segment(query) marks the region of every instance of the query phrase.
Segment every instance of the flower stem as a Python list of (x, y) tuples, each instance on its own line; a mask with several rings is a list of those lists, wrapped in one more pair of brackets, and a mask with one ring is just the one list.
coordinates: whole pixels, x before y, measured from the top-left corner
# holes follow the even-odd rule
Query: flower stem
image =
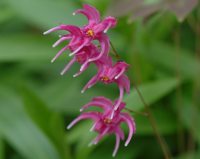
[(148, 113), (147, 118), (148, 118), (151, 125), (155, 134), (159, 144), (160, 144), (162, 150), (165, 157), (165, 159), (170, 159), (171, 157), (169, 156), (171, 156), (168, 148), (165, 141), (164, 140), (160, 134), (157, 127), (154, 116), (153, 116), (151, 111), (149, 107), (145, 101), (144, 98), (141, 93), (136, 84), (134, 84), (134, 86), (141, 100), (145, 107), (146, 111), (147, 115)]
[[(147, 118), (148, 118), (154, 132), (158, 142), (161, 147), (162, 151), (164, 155), (165, 159), (170, 159), (171, 157), (171, 156), (170, 152), (166, 143), (159, 132), (156, 124), (155, 119), (148, 105), (145, 101), (144, 98), (141, 93), (137, 86), (137, 85), (134, 81), (134, 86), (143, 104), (144, 104)], [(114, 53), (117, 59), (121, 58), (120, 57), (112, 42), (110, 41), (111, 46)], [(134, 111), (127, 108), (126, 109), (132, 112), (134, 112)]]
[(110, 45), (113, 51), (113, 53), (117, 59), (120, 59), (120, 56), (117, 52), (112, 42), (110, 40)]
[(127, 108), (123, 108), (126, 110), (130, 112), (131, 113), (133, 113), (144, 116), (148, 116), (149, 115), (145, 112), (141, 112), (135, 111), (131, 109)]

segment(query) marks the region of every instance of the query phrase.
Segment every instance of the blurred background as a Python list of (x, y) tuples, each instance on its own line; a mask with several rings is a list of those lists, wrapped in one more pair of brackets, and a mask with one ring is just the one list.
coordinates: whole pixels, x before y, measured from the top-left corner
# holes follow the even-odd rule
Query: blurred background
[[(128, 74), (132, 83), (137, 84), (155, 119), (154, 124), (163, 138), (164, 143), (170, 157), (176, 159), (200, 159), (200, 44), (200, 7), (197, 0), (69, 0), (0, 0), (0, 159), (107, 159), (111, 158), (115, 142), (114, 135), (107, 137), (96, 146), (88, 147), (89, 143), (96, 134), (88, 132), (92, 124), (90, 121), (83, 121), (70, 130), (66, 130), (66, 126), (78, 115), (80, 107), (90, 101), (94, 96), (101, 95), (114, 99), (118, 97), (118, 90), (116, 85), (106, 86), (98, 84), (83, 94), (79, 93), (86, 82), (95, 74), (96, 70), (93, 66), (76, 79), (71, 76), (78, 71), (80, 66), (76, 65), (66, 74), (60, 77), (60, 72), (70, 59), (67, 53), (58, 59), (55, 63), (51, 64), (50, 60), (65, 44), (53, 49), (51, 46), (58, 38), (59, 33), (43, 36), (43, 32), (62, 23), (69, 24), (84, 25), (87, 21), (82, 15), (72, 16), (74, 10), (81, 7), (83, 3), (89, 3), (99, 9), (103, 17), (107, 15), (112, 15), (118, 18), (118, 25), (108, 33), (121, 58), (131, 64)], [(129, 146), (125, 148), (123, 141), (115, 159), (144, 159), (148, 158), (159, 159), (164, 158), (161, 146), (157, 140), (148, 117), (132, 112), (131, 114), (135, 119), (137, 126), (137, 132), (134, 136)], [(132, 84), (130, 95), (126, 95), (124, 99), (127, 103), (127, 107), (137, 112), (145, 112), (145, 108)], [(128, 132), (127, 126), (123, 125), (125, 131)]]

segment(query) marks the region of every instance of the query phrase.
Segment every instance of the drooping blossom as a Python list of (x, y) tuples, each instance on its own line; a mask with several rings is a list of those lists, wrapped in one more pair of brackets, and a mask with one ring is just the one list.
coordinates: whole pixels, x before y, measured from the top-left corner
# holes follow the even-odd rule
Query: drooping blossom
[(127, 69), (129, 65), (126, 63), (122, 61), (118, 61), (113, 67), (111, 62), (108, 63), (107, 60), (104, 64), (98, 65), (98, 73), (94, 76), (91, 79), (84, 87), (82, 90), (82, 93), (87, 89), (92, 87), (94, 85), (99, 81), (103, 82), (105, 84), (109, 84), (114, 82), (117, 83), (117, 84), (119, 88), (119, 99), (114, 108), (114, 110), (117, 110), (119, 106), (122, 101), (124, 93), (124, 89), (128, 94), (130, 91), (130, 82), (127, 76), (124, 74)]
[[(104, 54), (108, 54), (109, 53), (110, 43), (108, 36), (105, 34), (109, 28), (113, 28), (116, 24), (117, 23), (115, 18), (113, 17), (107, 17), (103, 20), (101, 22), (99, 12), (93, 7), (89, 5), (85, 4), (82, 9), (80, 9), (74, 12), (74, 16), (76, 14), (81, 14), (85, 15), (88, 19), (88, 24), (82, 27), (78, 27), (73, 25), (68, 25), (62, 24), (51, 29), (45, 32), (44, 33), (44, 34), (48, 34), (55, 31), (62, 30), (67, 31), (70, 33), (63, 36), (60, 36), (60, 39), (52, 46), (54, 47), (61, 43), (62, 42), (68, 40), (70, 40), (69, 44), (60, 50), (52, 60), (53, 63), (65, 50), (69, 49), (71, 49), (69, 50), (73, 52), (69, 54), (71, 56), (79, 52), (83, 47), (88, 45), (92, 43), (93, 39), (99, 41), (101, 48), (101, 50), (99, 54), (95, 57), (89, 59), (83, 64), (86, 65), (90, 62), (95, 61), (102, 57)], [(84, 65), (83, 67), (80, 69), (83, 69)]]
[[(96, 97), (92, 99), (92, 101), (82, 107), (81, 110), (82, 111), (88, 108), (88, 107), (95, 106), (99, 107), (103, 109), (103, 112), (93, 112), (95, 111), (88, 112), (84, 112), (74, 120), (71, 122), (67, 128), (69, 129), (73, 126), (80, 121), (84, 119), (89, 119), (93, 120), (94, 123), (90, 131), (94, 131), (98, 133), (98, 135), (90, 144), (90, 145), (94, 144), (95, 145), (106, 135), (111, 134), (115, 134), (116, 138), (116, 142), (115, 147), (113, 152), (113, 156), (115, 156), (118, 150), (120, 144), (120, 140), (124, 140), (124, 132), (121, 130), (120, 125), (123, 122), (127, 124), (129, 128), (129, 132), (128, 137), (125, 143), (125, 147), (126, 146), (130, 143), (132, 137), (136, 130), (135, 122), (134, 121), (132, 117), (127, 113), (121, 112), (123, 108), (124, 108), (126, 104), (122, 102), (120, 103), (119, 108), (115, 111), (113, 111), (113, 106), (117, 101), (113, 104), (112, 101), (104, 97)], [(114, 116), (111, 118), (112, 114)]]
[[(89, 59), (94, 57), (99, 53), (98, 48), (93, 44), (89, 44), (91, 45), (85, 46), (79, 51), (75, 55), (65, 67), (61, 73), (61, 75), (62, 75), (67, 72), (72, 65), (76, 62), (77, 62), (82, 65), (83, 64)], [(75, 76), (79, 75), (80, 74), (85, 70), (88, 68), (89, 64), (89, 63), (86, 65), (84, 65), (83, 69), (76, 74)]]
[[(48, 34), (52, 32), (61, 30), (63, 31), (67, 31), (67, 33), (63, 35), (60, 35), (58, 40), (53, 44), (53, 48), (57, 46), (63, 42), (68, 42), (68, 44), (61, 49), (54, 57), (51, 62), (53, 62), (68, 49), (72, 53), (68, 54), (73, 57), (65, 67), (61, 73), (61, 75), (68, 71), (71, 66), (77, 61), (80, 65), (80, 70), (73, 76), (75, 77), (79, 75), (88, 68), (91, 63), (95, 64), (97, 67), (97, 74), (91, 78), (91, 79), (85, 86), (82, 91), (83, 92), (94, 85), (99, 81), (105, 84), (116, 83), (119, 88), (119, 98), (113, 102), (105, 97), (96, 97), (92, 99), (92, 101), (82, 107), (81, 110), (82, 111), (92, 106), (96, 106), (101, 108), (104, 110), (102, 112), (94, 111), (84, 112), (73, 121), (71, 123), (68, 127), (69, 129), (81, 120), (86, 119), (92, 119), (94, 123), (90, 131), (94, 131), (98, 133), (98, 136), (90, 144), (97, 144), (105, 135), (114, 134), (116, 137), (116, 142), (115, 147), (113, 152), (113, 156), (115, 156), (119, 148), (120, 140), (124, 140), (124, 133), (120, 127), (121, 123), (126, 123), (129, 128), (129, 132), (128, 137), (124, 145), (127, 146), (131, 140), (136, 128), (135, 123), (132, 117), (127, 113), (122, 112), (126, 104), (122, 102), (124, 91), (129, 94), (130, 90), (130, 82), (128, 78), (125, 73), (129, 65), (123, 61), (119, 61), (113, 65), (112, 58), (108, 55), (110, 50), (110, 42), (109, 38), (106, 33), (109, 29), (115, 27), (117, 22), (115, 18), (109, 16), (102, 20), (101, 21), (99, 12), (93, 6), (87, 5), (83, 5), (83, 9), (76, 10), (72, 15), (81, 14), (87, 17), (88, 23), (82, 27), (74, 26), (76, 25), (68, 25), (62, 24), (51, 29), (43, 33)], [(96, 46), (94, 41), (96, 41), (100, 44)]]

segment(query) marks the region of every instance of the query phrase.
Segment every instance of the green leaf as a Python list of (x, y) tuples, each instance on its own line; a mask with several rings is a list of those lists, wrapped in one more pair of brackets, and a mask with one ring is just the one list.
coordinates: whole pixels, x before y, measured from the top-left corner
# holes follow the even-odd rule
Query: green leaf
[(11, 9), (9, 8), (1, 8), (0, 13), (0, 24), (8, 20), (9, 20), (15, 16), (15, 15)]
[(63, 139), (65, 135), (64, 131), (64, 127), (65, 127), (61, 117), (58, 113), (52, 112), (54, 111), (49, 110), (45, 103), (34, 93), (29, 89), (25, 87), (23, 87), (21, 88), (21, 92), (23, 99), (25, 108), (27, 112), (34, 121), (44, 132), (52, 141), (61, 155), (63, 159), (67, 157), (69, 158), (69, 147), (66, 146), (63, 140)]
[(87, 90), (86, 92), (82, 94), (81, 90), (92, 75), (86, 74), (79, 76), (81, 77), (75, 78), (71, 77), (70, 72), (68, 72), (70, 73), (64, 76), (60, 76), (58, 73), (57, 79), (59, 80), (56, 80), (51, 83), (47, 86), (38, 90), (36, 90), (40, 95), (45, 102), (53, 109), (60, 112), (64, 112), (68, 114), (78, 114), (81, 107), (82, 106), (87, 103), (95, 96), (101, 96), (102, 94), (110, 98), (114, 96), (118, 95), (117, 91), (116, 94), (112, 93), (115, 89), (111, 88), (108, 88), (104, 86), (100, 88), (97, 85), (92, 88)]
[(45, 60), (49, 60), (49, 62), (54, 55), (55, 55), (56, 51), (55, 49), (52, 49), (49, 42), (45, 41), (44, 37), (41, 34), (41, 38), (40, 36), (36, 36), (32, 34), (27, 35), (18, 34), (20, 35), (6, 36), (1, 36), (0, 39), (0, 53), (1, 51), (0, 57), (0, 61), (32, 61)]
[(72, 1), (60, 0), (55, 1), (43, 0), (17, 0), (19, 1), (13, 0), (7, 0), (8, 4), (22, 17), (28, 22), (37, 26), (40, 28), (46, 29), (51, 28), (61, 23), (74, 24), (79, 23), (79, 24), (83, 21), (80, 16), (75, 16), (77, 17), (72, 16), (72, 13), (77, 9)]
[(50, 140), (45, 135), (32, 121), (24, 112), (22, 104), (18, 97), (14, 92), (9, 89), (2, 86), (1, 85), (0, 92), (0, 103), (1, 107), (0, 108), (0, 132), (3, 136), (6, 141), (20, 154), (25, 158), (30, 159), (59, 159), (59, 157), (58, 153)]
[(19, 1), (13, 0), (7, 0), (7, 3), (22, 17), (29, 23), (33, 24), (39, 27), (40, 28), (46, 29), (51, 28), (61, 23), (74, 24), (79, 23), (79, 24), (83, 21), (81, 17), (79, 16), (74, 17), (72, 14), (75, 10), (76, 8), (73, 2), (72, 1), (60, 0), (54, 1), (56, 0), (17, 0)]
[[(179, 83), (177, 79), (173, 78), (168, 78), (170, 79), (164, 79), (141, 85), (138, 88), (140, 91), (145, 101), (148, 105), (150, 105), (154, 103), (162, 98), (172, 91), (174, 89), (175, 89), (178, 84)], [(129, 108), (137, 111), (143, 109), (144, 107), (144, 105), (139, 97), (139, 96), (135, 89), (133, 89), (130, 94), (131, 95), (127, 95), (124, 100), (127, 104), (128, 109)]]
[(190, 131), (198, 143), (200, 143), (200, 125), (198, 121), (200, 121), (200, 115), (199, 117), (200, 111), (197, 105), (193, 105), (195, 104), (186, 96), (184, 96), (183, 99), (183, 106), (182, 104), (180, 111), (179, 109), (180, 113), (180, 116), (183, 124), (188, 130), (189, 131)]
[(5, 152), (4, 143), (2, 139), (2, 136), (0, 134), (0, 159), (4, 159), (5, 158), (4, 154), (5, 156)]
[(175, 74), (177, 71), (177, 62), (179, 63), (180, 75), (185, 78), (192, 79), (198, 74), (200, 74), (200, 62), (190, 55), (193, 53), (186, 51), (182, 49), (179, 50), (179, 53), (177, 53), (177, 49), (173, 47), (173, 46), (158, 42), (154, 42), (148, 47), (146, 47), (146, 48), (143, 52), (144, 55), (155, 64), (161, 66), (166, 69), (170, 70), (171, 72)]
[[(177, 123), (175, 122), (176, 118), (172, 112), (167, 110), (163, 111), (164, 108), (159, 105), (155, 107), (157, 108), (152, 110), (156, 123), (159, 133), (163, 135), (167, 135), (175, 133), (177, 130)], [(137, 128), (136, 136), (137, 135), (150, 135), (154, 134), (153, 130), (148, 118), (144, 116), (133, 114), (133, 116), (135, 119), (136, 124)]]
[(195, 152), (190, 152), (182, 154), (179, 156), (174, 159), (199, 159), (200, 157), (200, 151), (198, 150)]

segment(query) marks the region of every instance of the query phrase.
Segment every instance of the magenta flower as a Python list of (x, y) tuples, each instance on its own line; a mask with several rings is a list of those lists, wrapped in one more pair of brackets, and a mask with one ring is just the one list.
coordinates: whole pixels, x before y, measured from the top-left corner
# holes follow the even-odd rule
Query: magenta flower
[[(95, 106), (99, 107), (103, 109), (103, 112), (85, 112), (83, 113), (70, 123), (68, 127), (67, 128), (69, 129), (81, 120), (86, 119), (91, 119), (95, 122), (94, 123), (90, 131), (94, 131), (98, 133), (99, 134), (90, 144), (90, 145), (94, 144), (96, 145), (105, 135), (110, 134), (115, 134), (116, 138), (116, 142), (114, 151), (113, 152), (113, 157), (115, 156), (118, 150), (120, 144), (120, 140), (124, 140), (124, 134), (120, 127), (120, 123), (124, 122), (128, 125), (129, 129), (129, 134), (124, 146), (128, 146), (134, 133), (135, 133), (136, 129), (135, 123), (132, 117), (127, 113), (124, 113), (120, 111), (125, 107), (126, 103), (121, 102), (117, 111), (113, 111), (113, 105), (112, 101), (104, 97), (94, 97), (91, 102), (83, 106), (81, 110), (82, 111), (88, 108), (88, 107)], [(112, 114), (114, 116), (111, 118)], [(119, 101), (115, 101), (115, 103), (117, 102)]]
[(127, 69), (129, 65), (126, 63), (121, 61), (117, 62), (113, 67), (112, 64), (113, 63), (108, 62), (110, 63), (106, 62), (110, 60), (108, 60), (104, 62), (106, 63), (104, 64), (98, 65), (98, 73), (94, 76), (91, 79), (84, 87), (81, 92), (83, 93), (86, 89), (90, 88), (94, 85), (99, 81), (103, 82), (105, 84), (109, 84), (114, 82), (117, 83), (120, 92), (119, 99), (114, 108), (114, 110), (117, 110), (119, 106), (122, 101), (124, 93), (124, 89), (128, 94), (130, 91), (130, 82), (127, 76), (124, 74)]
[(80, 71), (90, 62), (95, 61), (102, 57), (105, 53), (106, 55), (109, 53), (110, 43), (108, 36), (104, 33), (110, 28), (112, 28), (117, 24), (116, 19), (112, 17), (108, 17), (101, 21), (100, 20), (100, 16), (98, 11), (93, 7), (89, 5), (84, 5), (83, 8), (78, 10), (74, 12), (74, 15), (79, 13), (85, 15), (88, 19), (88, 24), (81, 28), (78, 27), (73, 25), (67, 25), (63, 24), (59, 26), (53, 28), (43, 33), (46, 34), (60, 30), (64, 30), (69, 32), (70, 33), (60, 37), (60, 39), (52, 46), (54, 47), (61, 43), (62, 42), (68, 40), (70, 40), (69, 44), (60, 50), (52, 60), (53, 63), (65, 50), (69, 49), (73, 52), (69, 54), (71, 56), (79, 52), (83, 47), (88, 45), (92, 43), (93, 39), (99, 41), (101, 48), (101, 52), (100, 50), (99, 54), (94, 57), (87, 60), (84, 64)]
[[(65, 67), (61, 73), (61, 75), (62, 75), (67, 72), (72, 65), (76, 62), (80, 63), (81, 64), (85, 63), (87, 60), (94, 57), (99, 53), (97, 48), (94, 44), (90, 44), (90, 45), (84, 47), (79, 51), (75, 55)], [(76, 76), (80, 74), (85, 70), (88, 68), (89, 64), (88, 62), (87, 65), (84, 65), (83, 69), (78, 73), (75, 75), (73, 76)]]
[[(51, 62), (53, 62), (67, 50), (71, 50), (69, 56), (73, 56), (72, 58), (62, 71), (61, 74), (62, 75), (69, 70), (72, 65), (76, 62), (80, 64), (80, 70), (73, 76), (75, 77), (79, 75), (88, 68), (91, 63), (95, 64), (98, 70), (96, 75), (92, 77), (88, 83), (84, 87), (81, 92), (83, 92), (94, 85), (99, 81), (105, 84), (116, 83), (119, 88), (119, 98), (113, 102), (105, 97), (96, 97), (92, 99), (92, 101), (82, 107), (80, 111), (83, 111), (89, 107), (96, 106), (102, 108), (103, 112), (94, 111), (88, 112), (84, 112), (73, 121), (71, 123), (68, 127), (69, 129), (81, 120), (86, 119), (92, 119), (94, 122), (93, 126), (90, 131), (97, 131), (98, 135), (91, 143), (91, 145), (96, 144), (106, 135), (113, 134), (116, 136), (116, 142), (115, 147), (113, 152), (113, 156), (115, 156), (118, 150), (120, 144), (120, 140), (124, 140), (124, 133), (120, 127), (121, 123), (126, 123), (129, 128), (129, 132), (128, 137), (125, 143), (126, 147), (130, 142), (132, 137), (136, 130), (135, 123), (132, 117), (127, 113), (122, 112), (126, 104), (122, 102), (124, 94), (124, 91), (129, 94), (130, 90), (130, 82), (128, 78), (125, 74), (129, 66), (128, 64), (122, 61), (118, 61), (113, 66), (112, 58), (108, 55), (110, 50), (110, 42), (109, 38), (106, 33), (110, 28), (116, 27), (117, 20), (113, 17), (109, 16), (102, 20), (100, 19), (100, 15), (97, 9), (87, 4), (82, 6), (83, 8), (75, 11), (73, 15), (79, 14), (83, 14), (88, 19), (88, 23), (82, 27), (80, 27), (73, 25), (68, 25), (62, 24), (51, 29), (43, 33), (48, 34), (52, 32), (61, 30), (63, 31), (67, 31), (67, 33), (63, 35), (60, 35), (58, 40), (53, 44), (53, 48), (57, 46), (63, 42), (67, 41), (69, 43), (61, 49), (54, 57)], [(95, 45), (94, 41), (98, 41), (99, 46)]]

